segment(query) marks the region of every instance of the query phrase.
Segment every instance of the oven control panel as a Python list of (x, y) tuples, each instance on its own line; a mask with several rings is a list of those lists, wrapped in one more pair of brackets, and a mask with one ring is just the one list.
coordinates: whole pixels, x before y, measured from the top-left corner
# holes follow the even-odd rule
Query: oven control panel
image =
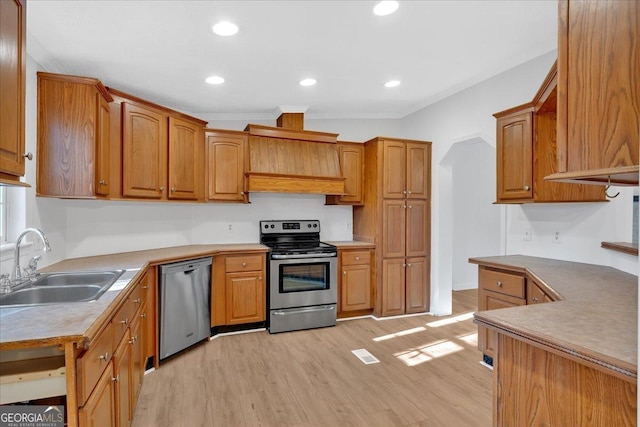
[(260, 230), (261, 234), (302, 233), (320, 233), (320, 221), (316, 220), (289, 220), (285, 221), (279, 220), (267, 220), (263, 221), (260, 221)]

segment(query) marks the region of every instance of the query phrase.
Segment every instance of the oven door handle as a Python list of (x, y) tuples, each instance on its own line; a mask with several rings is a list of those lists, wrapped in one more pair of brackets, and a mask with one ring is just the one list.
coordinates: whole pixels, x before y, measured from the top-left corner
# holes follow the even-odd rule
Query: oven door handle
[(335, 305), (324, 305), (326, 306), (311, 307), (307, 307), (299, 309), (276, 310), (271, 313), (274, 315), (279, 316), (296, 313), (303, 313), (318, 311), (328, 311), (335, 310)]
[(337, 257), (337, 252), (330, 252), (328, 253), (316, 253), (308, 254), (286, 255), (272, 254), (271, 259), (281, 260), (288, 259), (297, 259), (320, 258), (330, 258)]

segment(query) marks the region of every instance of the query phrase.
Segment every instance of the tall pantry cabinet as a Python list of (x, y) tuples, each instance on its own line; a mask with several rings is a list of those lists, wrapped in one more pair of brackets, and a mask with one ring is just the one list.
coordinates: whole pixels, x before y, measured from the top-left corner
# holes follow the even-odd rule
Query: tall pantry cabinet
[(377, 137), (365, 143), (365, 183), (364, 206), (354, 206), (354, 239), (375, 243), (377, 248), (374, 265), (375, 286), (374, 313), (379, 316), (385, 316), (429, 311), (430, 297), (430, 197), (431, 175), (431, 142), (404, 140)]

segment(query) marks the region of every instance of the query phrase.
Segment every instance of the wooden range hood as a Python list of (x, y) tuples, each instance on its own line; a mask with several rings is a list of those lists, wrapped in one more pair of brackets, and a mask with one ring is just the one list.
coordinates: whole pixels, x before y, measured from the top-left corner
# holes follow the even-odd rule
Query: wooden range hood
[(283, 113), (277, 120), (277, 127), (249, 124), (245, 129), (249, 134), (249, 164), (247, 169), (245, 187), (247, 192), (279, 192), (333, 195), (344, 195), (345, 178), (341, 176), (337, 145), (337, 134), (303, 130), (303, 113)]

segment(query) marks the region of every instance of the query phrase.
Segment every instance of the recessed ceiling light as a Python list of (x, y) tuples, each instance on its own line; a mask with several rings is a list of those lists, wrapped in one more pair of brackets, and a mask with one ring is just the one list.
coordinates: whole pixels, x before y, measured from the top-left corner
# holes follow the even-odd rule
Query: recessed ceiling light
[(216, 85), (224, 83), (225, 79), (219, 76), (211, 76), (206, 79), (205, 78), (205, 82), (209, 84)]
[(375, 15), (381, 16), (385, 16), (394, 13), (398, 9), (399, 5), (398, 1), (381, 1), (374, 7), (373, 11)]
[(215, 34), (222, 36), (230, 36), (236, 34), (238, 31), (238, 26), (230, 22), (226, 21), (221, 21), (213, 26), (212, 29)]
[(307, 78), (302, 80), (298, 83), (302, 86), (312, 86), (316, 84), (317, 82), (315, 79), (311, 78)]
[(396, 80), (392, 80), (387, 82), (384, 84), (385, 87), (390, 88), (399, 86), (401, 83), (400, 81)]

